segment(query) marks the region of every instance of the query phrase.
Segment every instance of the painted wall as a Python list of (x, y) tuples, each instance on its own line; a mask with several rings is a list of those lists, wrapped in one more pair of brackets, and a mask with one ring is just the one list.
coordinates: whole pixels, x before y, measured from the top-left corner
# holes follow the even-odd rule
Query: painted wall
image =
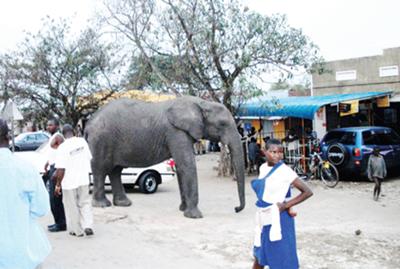
[(322, 107), (315, 113), (313, 123), (313, 129), (317, 134), (317, 136), (320, 140), (326, 133), (326, 109), (325, 107), (326, 106)]

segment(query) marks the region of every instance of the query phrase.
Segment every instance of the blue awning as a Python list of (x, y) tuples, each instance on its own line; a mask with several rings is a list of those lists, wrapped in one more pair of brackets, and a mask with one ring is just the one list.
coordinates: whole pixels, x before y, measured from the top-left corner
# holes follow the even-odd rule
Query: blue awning
[(269, 97), (253, 98), (239, 108), (236, 115), (240, 118), (262, 118), (274, 116), (287, 117), (295, 117), (309, 119), (313, 119), (316, 112), (319, 108), (330, 104), (334, 104), (346, 101), (357, 100), (363, 100), (391, 95), (392, 91), (387, 91), (385, 92), (368, 92), (345, 94), (340, 94), (320, 96), (305, 96), (277, 98)]

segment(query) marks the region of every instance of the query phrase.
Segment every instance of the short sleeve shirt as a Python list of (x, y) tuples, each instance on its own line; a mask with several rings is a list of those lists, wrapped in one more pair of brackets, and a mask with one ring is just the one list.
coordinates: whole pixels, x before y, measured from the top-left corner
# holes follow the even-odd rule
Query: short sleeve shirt
[(57, 151), (56, 158), (55, 167), (65, 169), (65, 173), (62, 182), (62, 189), (74, 189), (89, 184), (89, 174), (91, 170), (90, 165), (90, 160), (93, 159), (87, 143), (85, 139), (78, 137), (73, 137), (65, 140), (59, 147)]

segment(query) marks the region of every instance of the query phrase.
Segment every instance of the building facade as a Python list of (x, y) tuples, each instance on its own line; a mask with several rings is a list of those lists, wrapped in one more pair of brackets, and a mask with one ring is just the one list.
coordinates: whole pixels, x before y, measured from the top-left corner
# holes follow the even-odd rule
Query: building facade
[(315, 96), (367, 92), (377, 92), (392, 91), (387, 105), (381, 105), (379, 100), (375, 99), (360, 101), (358, 107), (357, 113), (342, 117), (337, 117), (338, 113), (338, 106), (330, 106), (326, 107), (325, 116), (328, 130), (337, 127), (343, 127), (359, 125), (375, 125), (391, 127), (400, 132), (400, 127), (397, 123), (400, 116), (400, 47), (392, 48), (384, 49), (382, 54), (379, 55), (326, 62), (325, 73), (312, 75), (313, 88), (312, 93)]
[(326, 71), (322, 74), (312, 74), (313, 88), (313, 95), (326, 95), (342, 93), (368, 92), (375, 91), (385, 91), (389, 90), (393, 91), (395, 95), (400, 95), (400, 78), (399, 74), (400, 60), (400, 47), (383, 50), (383, 54), (379, 55), (341, 60), (326, 62)]

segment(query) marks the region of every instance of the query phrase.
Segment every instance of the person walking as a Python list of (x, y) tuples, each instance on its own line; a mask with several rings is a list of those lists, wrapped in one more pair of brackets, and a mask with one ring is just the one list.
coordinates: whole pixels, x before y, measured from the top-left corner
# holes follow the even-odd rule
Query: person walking
[(375, 201), (378, 201), (380, 195), (381, 189), (381, 184), (382, 180), (386, 177), (387, 173), (385, 161), (383, 157), (380, 153), (380, 149), (376, 146), (373, 151), (373, 154), (370, 155), (368, 162), (367, 172), (368, 176), (369, 179), (375, 182), (374, 190), (373, 193), (373, 197)]
[(55, 192), (56, 195), (61, 195), (61, 188), (62, 186), (63, 199), (67, 220), (67, 227), (70, 234), (79, 237), (84, 235), (89, 236), (94, 234), (93, 229), (93, 217), (89, 192), (89, 184), (90, 162), (92, 156), (87, 143), (85, 139), (80, 137), (75, 136), (73, 127), (66, 123), (61, 131), (66, 140), (58, 147), (57, 151), (55, 164), (56, 170), (54, 177), (56, 181)]
[(44, 232), (37, 221), (39, 217), (45, 216), (50, 209), (49, 200), (49, 196), (38, 171), (33, 166), (14, 155), (9, 149), (9, 132), (7, 124), (4, 120), (0, 119), (0, 223), (0, 229), (2, 233), (0, 241), (0, 268), (5, 269), (16, 269), (18, 268), (31, 269), (37, 268), (45, 259), (51, 251), (51, 246)]
[(47, 178), (49, 193), (50, 200), (51, 210), (54, 220), (54, 224), (48, 226), (48, 230), (51, 232), (55, 232), (66, 231), (66, 220), (64, 207), (62, 199), (62, 194), (58, 195), (54, 193), (56, 182), (52, 179), (55, 171), (55, 159), (57, 146), (61, 144), (64, 139), (62, 135), (59, 131), (59, 123), (57, 119), (53, 118), (48, 120), (47, 125), (47, 131), (52, 135), (49, 142), (44, 150), (47, 157), (47, 161), (45, 165), (45, 177)]
[[(260, 173), (259, 178), (251, 182), (252, 189), (256, 192), (257, 200), (256, 225), (253, 251), (255, 259), (252, 269), (260, 269), (267, 265), (271, 269), (295, 269), (299, 268), (299, 264), (297, 254), (294, 216), (297, 214), (290, 209), (294, 206), (309, 198), (313, 194), (309, 187), (301, 180), (293, 170), (282, 161), (283, 157), (283, 147), (280, 141), (275, 139), (271, 139), (267, 142), (265, 154), (267, 158), (267, 162), (260, 167)], [(291, 198), (291, 184), (301, 192), (296, 197)]]

